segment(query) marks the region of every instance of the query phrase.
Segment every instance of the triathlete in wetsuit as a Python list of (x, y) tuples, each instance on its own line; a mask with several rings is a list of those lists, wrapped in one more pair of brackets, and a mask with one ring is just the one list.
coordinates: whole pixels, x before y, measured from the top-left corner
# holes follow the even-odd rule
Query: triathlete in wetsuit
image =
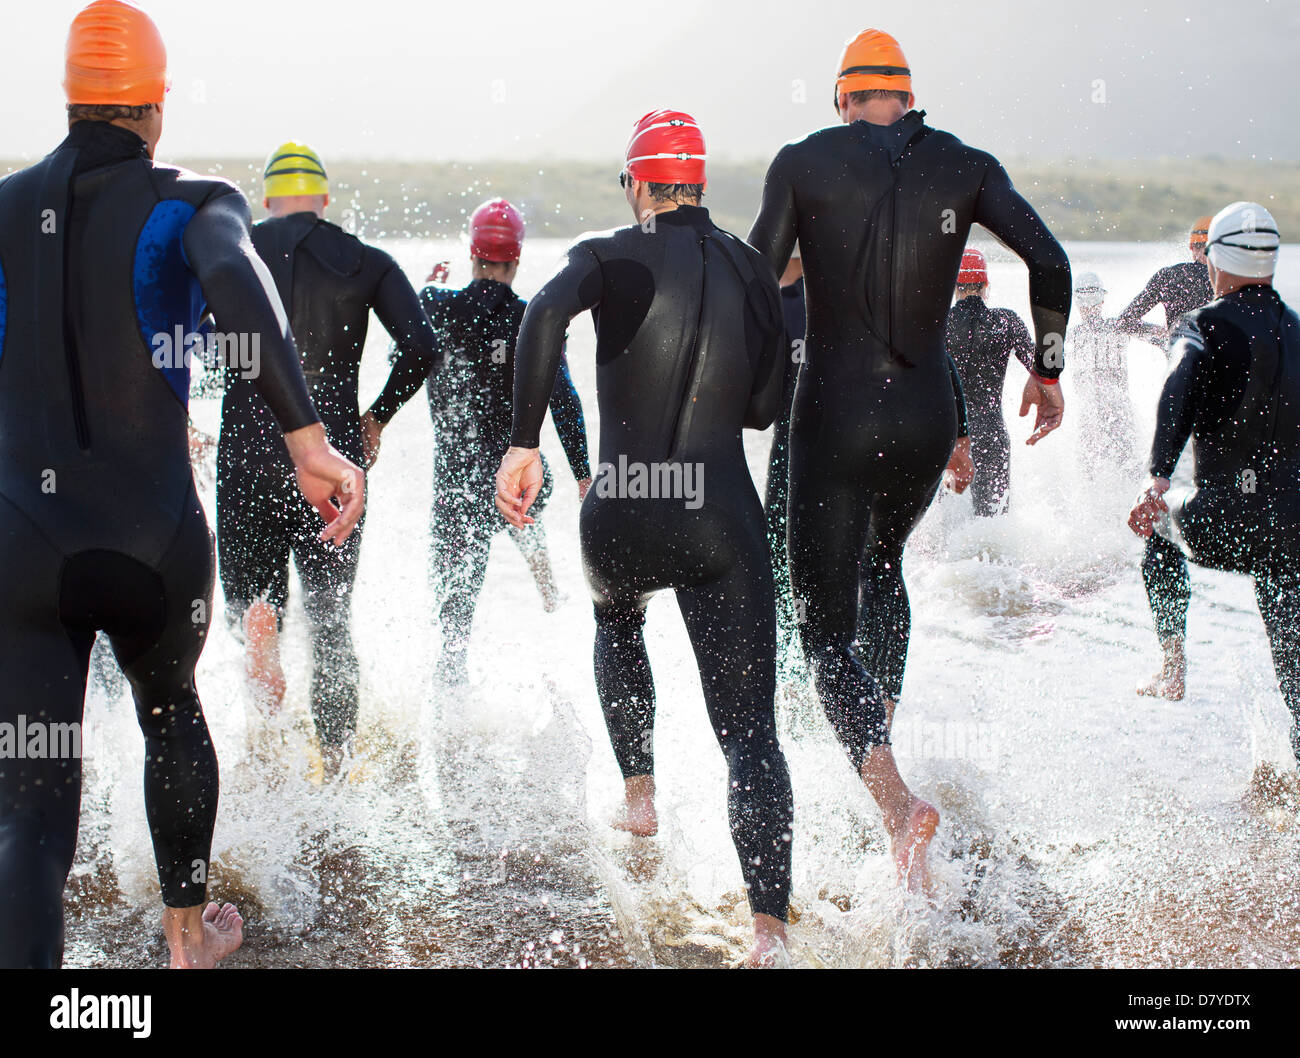
[[(465, 659), (476, 603), (487, 570), (491, 541), (504, 524), (492, 503), (495, 465), (510, 443), (516, 341), (526, 305), (512, 290), (525, 232), (522, 217), (507, 201), (499, 199), (482, 204), (470, 218), (470, 244), (475, 279), (460, 291), (428, 285), (420, 297), (446, 354), (444, 367), (428, 384), (428, 397), (436, 435), (431, 543), (433, 576), (442, 627), (443, 651), (439, 671), (443, 683), (465, 682)], [(563, 357), (549, 409), (582, 497), (591, 478), (583, 410)], [(560, 604), (541, 523), (521, 529), (505, 526), (532, 570), (548, 613)], [(543, 460), (545, 482), (532, 511), (536, 518), (552, 487), (550, 471)]]
[[(898, 774), (888, 743), (889, 719), (884, 696), (895, 701), (901, 689), (911, 617), (901, 572), (904, 542), (928, 506), (954, 451), (958, 415), (945, 347), (945, 320), (970, 226), (981, 223), (1027, 262), (1038, 347), (1021, 411), (1040, 405), (1035, 441), (1060, 424), (1061, 404), (1057, 381), (1070, 299), (1069, 266), (1063, 250), (993, 157), (924, 124), (922, 114), (905, 111), (912, 99), (906, 62), (896, 40), (871, 29), (849, 44), (840, 67), (836, 102), (845, 125), (824, 129), (781, 149), (767, 173), (762, 210), (749, 236), (779, 275), (797, 238), (803, 255), (808, 314), (807, 357), (800, 374), (791, 424), (789, 543), (794, 593), (804, 606), (803, 642), (827, 716), (882, 808), (901, 876), (924, 886), (924, 850), (938, 818), (932, 807), (912, 795)], [(860, 559), (865, 629), (857, 652), (852, 643), (858, 624)]]
[[(1121, 329), (1117, 320), (1104, 317), (1102, 312), (1107, 291), (1096, 273), (1084, 272), (1077, 277), (1074, 294), (1075, 319), (1067, 335), (1067, 351), (1070, 361), (1083, 471), (1091, 479), (1101, 467), (1138, 473), (1142, 461), (1136, 454), (1136, 431), (1133, 406), (1129, 388), (1128, 351), (1132, 332)], [(1138, 332), (1163, 345), (1164, 329), (1144, 322)]]
[[(330, 448), (308, 395), (280, 303), (250, 241), (247, 203), (234, 185), (151, 161), (161, 129), (166, 55), (156, 27), (137, 7), (101, 0), (77, 15), (68, 39), (69, 135), (45, 160), (0, 181), (0, 674), (0, 967), (57, 967), (63, 952), (62, 894), (76, 846), (81, 786), (80, 731), (89, 657), (96, 630), (104, 630), (130, 683), (145, 741), (145, 803), (165, 906), (164, 926), (174, 966), (213, 964), (240, 944), (241, 922), (233, 906), (204, 905), (218, 795), (217, 762), (195, 687), (195, 665), (206, 637), (213, 582), (212, 539), (192, 480), (187, 434), (188, 363), (172, 336), (195, 334), (206, 304), (223, 332), (259, 335), (262, 360), (256, 386), (285, 434), (307, 495), (337, 519), (322, 535), (340, 543), (355, 524), (364, 503), (364, 475)], [(341, 516), (329, 503), (350, 489)]]
[[(1209, 228), (1210, 273), (1218, 299), (1184, 319), (1174, 335), (1172, 366), (1161, 393), (1150, 463), (1151, 479), (1129, 518), (1134, 531), (1149, 538), (1141, 566), (1164, 655), (1164, 669), (1144, 693), (1180, 699), (1185, 685), (1184, 636), (1190, 590), (1184, 553), (1201, 566), (1252, 575), (1259, 609), (1267, 631), (1282, 695), (1293, 716), (1291, 744), (1300, 762), (1300, 317), (1283, 303), (1271, 284), (1280, 240), (1274, 218), (1260, 204), (1239, 202), (1216, 214)], [(1189, 437), (1195, 457), (1194, 488), (1168, 493), (1171, 476)]]
[(653, 746), (655, 691), (643, 637), (645, 609), (655, 591), (673, 589), (695, 651), (708, 712), (728, 765), (728, 815), (755, 921), (755, 962), (779, 958), (790, 885), (792, 794), (775, 726), (774, 598), (761, 505), (745, 461), (741, 428), (765, 429), (776, 415), (785, 353), (778, 287), (765, 262), (741, 240), (717, 228), (698, 202), (704, 183), (704, 142), (695, 121), (681, 112), (659, 111), (646, 115), (635, 127), (620, 181), (641, 224), (583, 238), (569, 250), (567, 265), (532, 298), (522, 327), (517, 355), (512, 445), (498, 473), (498, 507), (514, 525), (526, 524), (526, 512), (542, 481), (536, 448), (570, 318), (591, 308), (597, 329), (597, 389), (601, 415), (600, 466), (580, 516), (581, 547), (596, 614), (595, 676), (615, 755), (625, 778), (628, 809), (621, 825), (640, 834), (654, 833)]
[(1171, 341), (1175, 326), (1182, 316), (1206, 305), (1213, 296), (1206, 261), (1205, 248), (1210, 217), (1201, 217), (1191, 229), (1188, 246), (1193, 260), (1178, 263), (1159, 269), (1151, 278), (1143, 290), (1124, 310), (1116, 320), (1121, 333), (1141, 335), (1145, 333), (1143, 318), (1158, 305), (1163, 308), (1165, 317), (1165, 332)]
[(964, 252), (957, 280), (957, 300), (948, 313), (946, 328), (946, 347), (958, 370), (965, 397), (975, 474), (970, 491), (976, 516), (990, 516), (1005, 512), (1010, 484), (1010, 439), (1003, 416), (1002, 393), (1010, 357), (1014, 356), (1029, 371), (1033, 371), (1035, 346), (1019, 316), (1012, 309), (987, 306), (988, 280), (987, 264), (982, 251), (972, 248)]
[[(333, 445), (357, 463), (373, 457), (379, 432), (432, 372), (438, 359), (435, 337), (412, 286), (390, 255), (366, 244), (321, 217), (328, 200), (328, 182), (320, 159), (305, 145), (286, 142), (268, 160), (265, 176), (266, 204), (273, 216), (253, 226), (253, 244), (269, 269), (290, 318), (309, 389)], [(273, 416), (254, 381), (231, 370), (223, 405), (217, 464), (217, 535), (222, 585), (231, 619), (241, 621), (254, 603), (274, 613), (269, 628), (250, 614), (250, 657), (268, 649), (260, 637), (274, 633), (288, 598), (290, 552), (296, 560), (312, 642), (312, 712), (326, 765), (333, 771), (357, 723), (359, 670), (351, 635), (351, 599), (361, 544), (362, 524), (342, 550), (323, 548), (313, 530), (313, 512), (294, 491), (289, 457), (274, 428)], [(383, 392), (363, 418), (358, 409), (358, 376), (371, 310), (394, 338), (400, 351)], [(276, 675), (266, 689), (276, 698), (283, 690), (283, 676)]]

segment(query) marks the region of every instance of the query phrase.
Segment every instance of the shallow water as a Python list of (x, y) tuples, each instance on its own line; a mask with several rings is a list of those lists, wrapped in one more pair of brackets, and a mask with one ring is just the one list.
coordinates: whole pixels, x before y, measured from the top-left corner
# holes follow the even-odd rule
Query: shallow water
[[(973, 520), (967, 498), (941, 496), (912, 539), (905, 570), (914, 612), (913, 640), (894, 742), (904, 774), (944, 815), (935, 846), (935, 906), (904, 897), (894, 885), (879, 815), (845, 762), (808, 688), (795, 678), (783, 684), (779, 710), (797, 798), (791, 955), (800, 966), (1288, 966), (1300, 958), (1300, 827), (1292, 788), (1269, 769), (1292, 772), (1283, 707), (1248, 580), (1193, 569), (1188, 698), (1178, 704), (1137, 698), (1132, 688), (1156, 666), (1156, 647), (1138, 571), (1140, 545), (1122, 523), (1137, 481), (1079, 467), (1074, 421), (1031, 450), (1017, 411), (1021, 370), (1013, 364), (1005, 393), (1013, 447), (1013, 509), (1001, 520)], [(211, 889), (244, 909), (248, 938), (233, 966), (724, 966), (745, 954), (746, 914), (725, 817), (725, 776), (677, 610), (666, 597), (651, 603), (646, 632), (660, 699), (656, 738), (661, 834), (648, 842), (609, 829), (621, 788), (590, 674), (592, 622), (576, 547), (577, 498), (553, 430), (542, 437), (557, 483), (545, 520), (565, 604), (547, 616), (516, 548), (498, 538), (479, 608), (469, 660), (471, 687), (451, 697), (436, 691), (431, 672), (438, 642), (425, 571), (433, 433), (420, 395), (390, 427), (375, 471), (354, 613), (364, 690), (359, 745), (346, 780), (318, 786), (307, 738), (307, 647), (298, 600), (291, 602), (284, 651), (289, 688), (282, 719), (268, 725), (248, 702), (220, 598), (198, 680), (224, 772)], [(166, 960), (140, 782), (142, 746), (129, 703), (93, 691), (87, 709), (84, 821), (69, 897), (67, 965), (158, 965)], [(1075, 269), (1101, 272), (1114, 316), (1155, 267), (1180, 258), (1176, 247), (1090, 243), (1070, 247)], [(1164, 355), (1134, 342), (1131, 383), (1142, 440), (1149, 437)], [(597, 434), (591, 325), (581, 317), (571, 328), (570, 358), (594, 445)], [(1023, 267), (994, 250), (991, 301), (1028, 313)], [(394, 241), (387, 245), (415, 280), (439, 257), (465, 258), (461, 244)], [(545, 279), (562, 245), (530, 242), (518, 286), (526, 296)], [(362, 373), (363, 400), (380, 391), (387, 339), (375, 324)], [(1300, 305), (1300, 252), (1285, 250), (1281, 292)], [(763, 482), (768, 435), (747, 435), (751, 470)], [(215, 431), (217, 404), (197, 401), (195, 420)]]

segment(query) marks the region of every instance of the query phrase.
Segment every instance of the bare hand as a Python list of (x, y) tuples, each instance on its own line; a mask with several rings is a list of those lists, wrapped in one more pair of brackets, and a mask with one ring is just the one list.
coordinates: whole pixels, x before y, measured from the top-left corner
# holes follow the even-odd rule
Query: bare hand
[(971, 453), (971, 442), (969, 436), (957, 438), (950, 460), (944, 473), (944, 480), (947, 487), (956, 494), (962, 494), (973, 481), (975, 470)]
[(352, 532), (364, 511), (365, 501), (365, 476), (362, 470), (335, 450), (328, 441), (322, 424), (318, 423), (285, 433), (285, 441), (295, 466), (299, 488), (309, 503), (318, 510), (327, 524), (318, 538), (322, 541), (341, 545)]
[(592, 479), (589, 477), (578, 480), (577, 484), (580, 502), (584, 500), (592, 484)]
[(1061, 425), (1064, 408), (1064, 402), (1059, 383), (1043, 381), (1031, 373), (1025, 385), (1019, 417), (1024, 417), (1028, 415), (1031, 405), (1036, 405), (1038, 409), (1033, 431), (1025, 443), (1032, 446)]
[(381, 443), (381, 434), (384, 427), (375, 418), (371, 411), (367, 410), (361, 417), (363, 456), (365, 466), (367, 470), (374, 466), (379, 454)]
[(511, 526), (522, 529), (536, 520), (527, 515), (543, 484), (543, 468), (539, 448), (523, 448), (511, 446), (504, 455), (496, 475), (497, 490), (495, 504), (502, 515)]
[(1128, 519), (1129, 528), (1138, 536), (1148, 538), (1153, 535), (1155, 525), (1169, 509), (1163, 497), (1170, 487), (1169, 478), (1149, 478), (1146, 488), (1136, 499)]

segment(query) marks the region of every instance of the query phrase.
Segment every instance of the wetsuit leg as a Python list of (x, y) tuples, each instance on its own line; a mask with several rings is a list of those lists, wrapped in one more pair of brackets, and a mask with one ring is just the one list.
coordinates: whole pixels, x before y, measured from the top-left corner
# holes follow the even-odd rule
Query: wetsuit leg
[[(858, 771), (872, 747), (889, 742), (883, 694), (898, 699), (910, 632), (910, 610), (902, 580), (901, 557), (907, 538), (933, 498), (950, 457), (957, 432), (956, 405), (949, 375), (914, 375), (899, 381), (869, 379), (851, 391), (830, 385), (797, 390), (791, 432), (789, 547), (796, 600), (804, 600), (803, 642), (827, 716)], [(862, 582), (862, 620), (859, 625), (860, 578)]]
[[(218, 803), (219, 768), (196, 688), (195, 669), (206, 639), (214, 586), (213, 539), (196, 496), (191, 496), (191, 509), (155, 573), (140, 566), (103, 586), (114, 606), (130, 600), (128, 613), (107, 615), (103, 621), (118, 660), (132, 688), (139, 723), (145, 739), (145, 802), (164, 903), (170, 907), (191, 907), (205, 902), (211, 843)], [(69, 593), (70, 571), (65, 573), (65, 595)]]
[(624, 778), (652, 775), (654, 770), (653, 735), (655, 712), (655, 687), (643, 635), (645, 611), (650, 596), (629, 600), (601, 599), (595, 603), (596, 633), (593, 652), (595, 680), (613, 751)]
[(322, 524), (319, 514), (298, 494), (284, 496), (286, 507), (291, 503), (297, 520), (292, 545), (296, 566), (304, 592), (304, 610), (308, 620), (312, 651), (311, 705), (320, 745), (340, 748), (355, 732), (359, 707), (359, 665), (351, 633), (351, 604), (363, 537), (364, 516), (342, 548), (319, 541)]
[(778, 639), (781, 644), (789, 643), (794, 636), (797, 624), (791, 586), (787, 542), (787, 532), (789, 489), (789, 444), (790, 406), (786, 403), (774, 426), (770, 452), (764, 502), (766, 534), (775, 586)]
[(995, 516), (1006, 510), (1010, 479), (1010, 438), (1004, 422), (999, 415), (996, 419), (970, 421), (970, 428), (972, 439), (972, 458), (975, 465), (975, 476), (970, 487), (974, 512), (979, 517)]
[(270, 603), (280, 618), (287, 602), (291, 537), (285, 493), (293, 484), (270, 468), (250, 467), (244, 464), (226, 464), (219, 469), (216, 494), (217, 532), (220, 574), (228, 619), (237, 637), (242, 639), (242, 618), (249, 605), (259, 599)]
[(1293, 721), (1290, 733), (1291, 747), (1300, 765), (1300, 571), (1291, 566), (1283, 570), (1264, 573), (1255, 578), (1256, 598), (1269, 638), (1276, 673), (1283, 698), (1292, 715)]
[(728, 815), (732, 837), (739, 856), (752, 911), (785, 920), (788, 913), (793, 819), (793, 800), (788, 768), (778, 741), (774, 705), (775, 679), (775, 625), (773, 590), (764, 547), (757, 546), (748, 554), (744, 553), (722, 579), (703, 586), (677, 589), (677, 598), (697, 660), (708, 713), (728, 767)]
[(790, 882), (790, 847), (793, 811), (788, 769), (778, 742), (775, 720), (775, 623), (772, 579), (755, 496), (752, 531), (746, 532), (731, 515), (706, 509), (698, 513), (651, 501), (610, 501), (585, 504), (581, 526), (584, 566), (593, 591), (597, 628), (594, 659), (597, 686), (615, 754), (624, 778), (653, 774), (654, 685), (643, 636), (645, 608), (655, 589), (673, 586), (696, 658), (709, 717), (728, 766), (728, 817), (753, 912), (786, 919)]
[(859, 586), (855, 575), (871, 516), (871, 498), (859, 482), (836, 475), (837, 462), (828, 460), (815, 443), (792, 434), (788, 539), (792, 585), (802, 642), (827, 717), (857, 771), (873, 746), (888, 743), (885, 710), (879, 685), (852, 648), (858, 619)]
[(90, 651), (97, 628), (106, 631), (133, 692), (145, 741), (145, 802), (165, 904), (185, 908), (204, 902), (218, 785), (216, 758), (194, 686), (194, 667), (205, 639), (213, 584), (212, 541), (196, 497), (191, 496), (191, 506), (157, 570), (116, 551), (86, 551), (63, 559), (13, 507), (0, 498), (0, 535), (7, 555), (21, 556), (21, 562), (0, 562), (0, 666), (6, 673), (29, 672), (29, 681), (7, 680), (0, 684), (0, 724), (44, 724), (46, 750), (40, 754), (0, 757), (0, 966), (58, 966), (62, 956), (62, 890), (75, 853), (81, 781), (80, 725)]
[[(63, 888), (74, 857), (77, 838), (82, 759), (72, 755), (19, 758), (12, 743), (0, 757), (0, 968), (56, 968), (63, 955)], [(57, 595), (61, 557), (26, 517), (0, 496), (0, 674), (0, 738), (16, 739), (20, 723), (80, 724), (92, 635), (74, 639), (58, 620)]]
[(464, 678), (466, 655), (478, 596), (485, 578), (494, 528), (482, 512), (481, 498), (476, 491), (443, 488), (435, 481), (431, 529), (430, 569), (434, 603), (439, 615), (443, 647), (441, 669), (444, 677)]
[(928, 508), (937, 492), (938, 482), (920, 482), (891, 488), (888, 495), (878, 494), (872, 499), (867, 542), (861, 563), (857, 647), (865, 666), (876, 678), (883, 693), (895, 702), (900, 698), (910, 637), (911, 624), (910, 603), (902, 573), (903, 554), (906, 540)]
[(1185, 637), (1186, 619), (1190, 597), (1190, 583), (1186, 561), (1179, 547), (1158, 534), (1153, 534), (1146, 544), (1141, 565), (1142, 575), (1158, 637), (1162, 642), (1171, 638)]
[(547, 550), (547, 540), (544, 527), (539, 520), (523, 530), (519, 530), (512, 527), (507, 527), (507, 534), (521, 554), (530, 564), (540, 555), (544, 554)]

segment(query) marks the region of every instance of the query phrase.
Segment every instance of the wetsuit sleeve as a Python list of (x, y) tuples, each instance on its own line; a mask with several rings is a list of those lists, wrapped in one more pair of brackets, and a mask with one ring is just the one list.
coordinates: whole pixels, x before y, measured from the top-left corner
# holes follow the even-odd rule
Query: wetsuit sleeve
[(957, 412), (957, 437), (961, 439), (969, 436), (968, 413), (963, 387), (957, 366), (953, 358), (949, 353), (948, 361), (951, 383), (953, 388)]
[(395, 341), (398, 351), (385, 387), (370, 409), (378, 423), (385, 426), (396, 413), (443, 363), (437, 336), (416, 292), (394, 261), (377, 287), (373, 309), (382, 324)]
[[(451, 340), (448, 321), (448, 306), (450, 302), (450, 292), (446, 288), (427, 286), (420, 291), (419, 298), (433, 329), (439, 350), (441, 368), (448, 363)], [(427, 392), (431, 413), (437, 418), (445, 409), (444, 405), (448, 395), (444, 387), (438, 386), (428, 386)]]
[(1012, 353), (1028, 371), (1035, 371), (1035, 346), (1023, 321), (1015, 311), (1007, 309), (1004, 314), (1007, 331), (1008, 344)]
[(784, 273), (796, 240), (797, 224), (793, 182), (787, 174), (790, 148), (786, 147), (777, 154), (766, 174), (760, 211), (748, 235), (747, 242), (767, 259), (777, 277)]
[(599, 260), (591, 249), (580, 243), (570, 249), (566, 264), (530, 299), (522, 321), (516, 347), (511, 446), (536, 449), (539, 445), (540, 433), (562, 358), (568, 322), (577, 314), (594, 306), (600, 299), (603, 287)]
[(289, 323), (270, 272), (255, 251), (251, 238), (249, 205), (242, 195), (234, 189), (206, 202), (189, 221), (182, 242), (187, 263), (197, 280), (218, 329), (230, 333), (258, 335), (260, 358), (254, 385), (286, 433), (321, 421), (309, 396)]
[(585, 422), (581, 401), (573, 382), (566, 356), (562, 352), (555, 383), (549, 403), (553, 423), (559, 437), (575, 479), (581, 481), (591, 477)]
[[(765, 328), (753, 380), (750, 400), (743, 423), (744, 428), (763, 430), (772, 425), (780, 411), (785, 378), (786, 333), (780, 306), (781, 293), (773, 277), (756, 272), (758, 289), (751, 288), (749, 296), (755, 327)], [(753, 261), (753, 268), (762, 268), (761, 262)], [(764, 301), (766, 305), (766, 320), (764, 316)]]
[(1209, 358), (1201, 332), (1191, 320), (1182, 324), (1170, 351), (1172, 365), (1162, 388), (1150, 458), (1149, 469), (1152, 476), (1170, 478), (1191, 434), (1204, 394)]
[(1070, 265), (1066, 253), (1030, 204), (1016, 191), (1002, 166), (994, 161), (987, 171), (980, 192), (974, 219), (1000, 239), (1025, 262), (1029, 270), (1029, 291), (1032, 315), (1037, 341), (1032, 371), (1044, 379), (1058, 379), (1064, 365), (1064, 341), (1072, 298)]
[[(1123, 311), (1117, 319), (1115, 324), (1122, 333), (1139, 333), (1143, 328), (1143, 318), (1155, 307), (1163, 301), (1164, 293), (1164, 270), (1159, 270), (1148, 282), (1146, 286)], [(1167, 321), (1172, 325), (1173, 321)]]

